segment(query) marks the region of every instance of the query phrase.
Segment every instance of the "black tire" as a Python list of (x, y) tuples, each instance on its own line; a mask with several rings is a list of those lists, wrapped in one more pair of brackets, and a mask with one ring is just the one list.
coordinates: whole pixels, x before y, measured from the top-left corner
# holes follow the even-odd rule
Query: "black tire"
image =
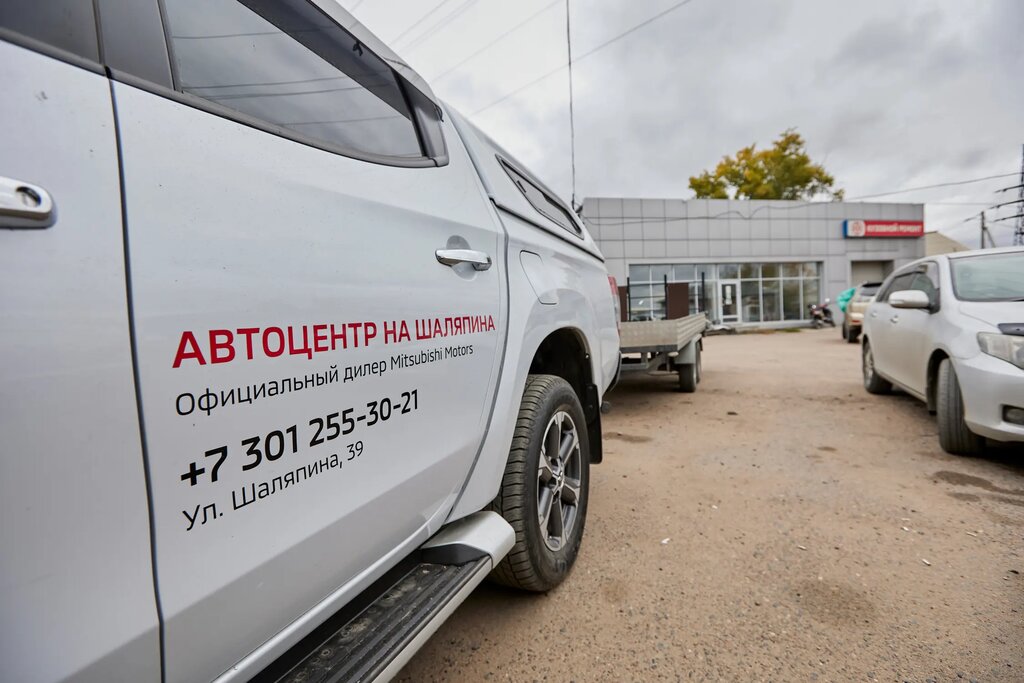
[(860, 335), (860, 331), (853, 328), (849, 327), (846, 332), (846, 338), (847, 342), (852, 344), (857, 342)]
[(683, 364), (678, 366), (679, 390), (684, 393), (693, 393), (697, 391), (698, 375), (698, 368), (697, 363), (692, 363), (688, 364)]
[[(524, 391), (507, 464), (498, 495), (488, 508), (503, 516), (515, 529), (515, 545), (491, 573), (489, 578), (496, 583), (529, 591), (546, 592), (556, 587), (568, 576), (576, 559), (584, 531), (589, 493), (589, 447), (586, 423), (578, 397), (570, 385), (560, 377), (549, 375), (529, 375)], [(568, 456), (560, 475), (556, 473), (545, 485), (541, 471), (541, 451), (546, 437), (553, 438), (549, 429), (559, 413), (569, 417), (578, 440), (578, 450), (571, 449), (570, 455), (579, 457), (570, 464)], [(564, 491), (561, 483), (578, 483), (577, 500), (568, 531), (555, 548), (551, 547), (552, 536), (542, 532), (540, 505), (543, 487), (553, 499), (552, 491), (558, 490), (558, 518), (564, 522), (569, 515), (563, 512), (564, 492), (571, 493), (571, 485)], [(564, 445), (564, 431), (558, 431), (559, 444)]]
[(695, 348), (696, 359), (695, 364), (696, 376), (696, 380), (698, 384), (702, 381), (703, 374), (702, 365), (702, 347), (700, 343), (698, 343)]
[(841, 330), (841, 334), (843, 339), (849, 341), (849, 329), (845, 318)]
[(864, 387), (868, 393), (875, 394), (889, 394), (892, 390), (892, 384), (880, 377), (874, 369), (874, 364), (873, 353), (867, 340), (865, 340), (862, 349), (862, 371)]
[(984, 451), (985, 439), (971, 432), (965, 422), (963, 400), (954, 369), (949, 359), (944, 359), (940, 363), (937, 375), (936, 400), (938, 430), (940, 446), (947, 452), (956, 455), (978, 455)]

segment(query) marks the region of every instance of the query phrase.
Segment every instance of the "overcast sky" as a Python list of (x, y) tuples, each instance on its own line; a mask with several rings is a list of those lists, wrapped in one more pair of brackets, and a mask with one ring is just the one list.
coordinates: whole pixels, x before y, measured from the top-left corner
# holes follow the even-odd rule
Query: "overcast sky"
[[(999, 188), (1018, 184), (1024, 129), (1024, 3), (1020, 0), (693, 0), (589, 55), (599, 45), (677, 4), (679, 0), (571, 0), (576, 132), (577, 196), (691, 197), (687, 179), (750, 142), (766, 147), (784, 129), (794, 126), (805, 137), (811, 157), (826, 166), (849, 197), (1002, 174), (1015, 174), (994, 180), (877, 199), (926, 203), (926, 226), (971, 244), (977, 244), (977, 222), (962, 222), (990, 204), (1016, 198), (1016, 193), (994, 194)], [(567, 69), (565, 0), (339, 0), (429, 81), (437, 95), (466, 114), (567, 199), (571, 189)], [(1013, 230), (1009, 221), (992, 226), (997, 242), (1008, 245)], [(556, 69), (555, 73), (490, 107), (499, 98)], [(501, 39), (505, 32), (528, 19), (527, 23)]]

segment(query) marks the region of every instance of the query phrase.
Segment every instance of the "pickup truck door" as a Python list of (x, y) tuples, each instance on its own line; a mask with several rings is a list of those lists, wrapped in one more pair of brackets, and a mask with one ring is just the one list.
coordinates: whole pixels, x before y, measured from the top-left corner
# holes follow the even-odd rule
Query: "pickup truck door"
[(504, 341), (503, 237), (453, 127), (430, 118), (437, 111), (328, 13), (303, 0), (268, 2), (225, 0), (164, 0), (178, 94), (153, 92), (119, 82), (113, 86), (122, 144), (133, 309), (156, 534), (156, 563), (164, 625), (167, 682), (209, 680), (257, 649), (238, 677), (250, 676), (268, 650), (296, 639), (440, 526), (467, 476), (485, 432)]
[[(160, 681), (160, 655), (144, 465), (131, 357), (116, 139), (109, 82), (95, 61), (76, 65), (36, 51), (56, 47), (83, 60), (96, 60), (95, 24), (90, 3), (66, 3), (58, 13), (47, 4), (15, 3), (0, 10), (0, 56), (0, 119), (4, 126), (0, 143), (0, 435), (0, 681)], [(5, 40), (24, 40), (32, 49)]]

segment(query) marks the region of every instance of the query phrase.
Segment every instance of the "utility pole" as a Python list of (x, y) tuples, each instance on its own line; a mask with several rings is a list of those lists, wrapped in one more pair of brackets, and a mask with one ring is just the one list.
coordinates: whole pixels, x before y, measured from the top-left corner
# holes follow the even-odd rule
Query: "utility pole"
[(1018, 192), (1019, 212), (1016, 229), (1015, 229), (1013, 246), (1024, 246), (1024, 145), (1022, 145), (1022, 155), (1021, 168)]
[(989, 208), (996, 209), (1011, 205), (1016, 205), (1018, 213), (998, 219), (993, 222), (999, 222), (1011, 220), (1015, 221), (1013, 241), (1013, 246), (1024, 246), (1024, 146), (1022, 146), (1022, 157), (1020, 178), (1018, 185), (1005, 188), (996, 191), (1000, 193), (1018, 189), (1018, 199), (1000, 203)]
[(985, 213), (983, 210), (980, 214), (980, 248), (982, 249), (986, 248), (985, 239), (988, 234), (990, 244), (994, 247), (994, 242), (986, 226)]

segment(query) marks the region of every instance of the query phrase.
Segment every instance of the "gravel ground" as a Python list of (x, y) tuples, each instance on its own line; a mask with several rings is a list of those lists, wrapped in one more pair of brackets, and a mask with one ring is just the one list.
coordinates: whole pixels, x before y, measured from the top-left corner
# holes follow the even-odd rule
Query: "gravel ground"
[(709, 338), (704, 353), (704, 379), (697, 394), (676, 394), (674, 376), (651, 376), (626, 380), (609, 398), (614, 408), (605, 418), (606, 461), (592, 469), (590, 512), (580, 557), (569, 580), (548, 595), (527, 595), (485, 584), (445, 624), (399, 676), (404, 681), (971, 681), (1024, 681), (1024, 449), (1003, 447), (975, 460), (946, 455), (938, 446), (935, 422), (921, 404), (905, 395), (871, 396), (860, 385), (859, 348), (842, 341), (837, 330)]

